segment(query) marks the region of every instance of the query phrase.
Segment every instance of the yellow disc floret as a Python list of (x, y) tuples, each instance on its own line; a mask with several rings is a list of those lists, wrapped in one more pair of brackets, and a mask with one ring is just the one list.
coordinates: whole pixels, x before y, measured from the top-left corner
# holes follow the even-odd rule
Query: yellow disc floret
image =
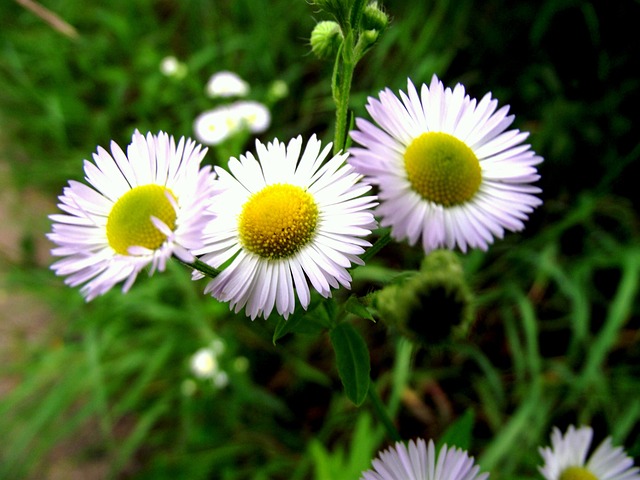
[(238, 224), (239, 233), (241, 242), (246, 249), (264, 258), (277, 259), (293, 255), (303, 247), (312, 239), (316, 228), (318, 217), (318, 208), (312, 195), (300, 187), (288, 184), (274, 184), (266, 187), (251, 196), (244, 205), (240, 214)]
[(453, 136), (442, 132), (428, 132), (422, 134), (414, 139), (407, 148), (404, 155), (404, 163), (408, 179), (413, 189), (424, 199), (446, 207), (462, 204), (470, 200), (479, 189), (482, 178), (480, 164), (475, 154), (465, 143)]
[(599, 480), (596, 476), (585, 468), (581, 467), (574, 466), (566, 469), (560, 474), (559, 480)]
[(118, 254), (129, 255), (128, 248), (134, 246), (139, 246), (154, 250), (161, 246), (167, 237), (155, 227), (150, 217), (155, 216), (167, 225), (173, 231), (175, 227), (176, 211), (167, 197), (167, 193), (173, 196), (171, 190), (159, 185), (151, 184), (133, 188), (117, 200), (108, 216), (106, 230), (109, 244)]

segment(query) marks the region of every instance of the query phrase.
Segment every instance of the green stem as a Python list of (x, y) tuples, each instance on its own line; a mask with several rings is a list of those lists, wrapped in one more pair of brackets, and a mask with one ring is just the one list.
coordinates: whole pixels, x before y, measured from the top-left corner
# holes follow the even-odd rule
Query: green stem
[(351, 28), (357, 31), (359, 31), (360, 24), (360, 20), (365, 6), (365, 0), (355, 0), (351, 10), (350, 21)]
[(403, 440), (400, 435), (390, 417), (385, 406), (379, 396), (372, 381), (371, 380), (368, 391), (368, 397), (378, 418), (384, 426), (390, 439), (395, 442)]
[(355, 64), (354, 62), (344, 62), (336, 61), (336, 68), (342, 67), (336, 76), (339, 84), (335, 90), (336, 112), (336, 121), (334, 142), (334, 146), (333, 150), (335, 155), (346, 149), (349, 115), (348, 103), (349, 105), (349, 96)]
[(389, 228), (382, 233), (382, 234), (374, 243), (374, 244), (365, 251), (360, 257), (365, 263), (367, 262), (375, 255), (385, 246), (390, 242), (391, 238)]
[(176, 256), (173, 257), (184, 265), (190, 268), (197, 270), (202, 273), (207, 277), (214, 278), (219, 275), (220, 271), (214, 268), (203, 262), (197, 258), (195, 260), (193, 263), (189, 263), (182, 260)]

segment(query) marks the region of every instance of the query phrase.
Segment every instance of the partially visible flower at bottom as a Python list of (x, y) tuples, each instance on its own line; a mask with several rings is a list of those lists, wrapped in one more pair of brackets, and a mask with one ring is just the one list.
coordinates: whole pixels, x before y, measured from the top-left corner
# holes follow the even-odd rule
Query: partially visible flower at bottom
[(194, 253), (202, 255), (201, 260), (217, 268), (231, 262), (204, 290), (221, 301), (228, 301), (236, 313), (246, 306), (246, 314), (253, 319), (259, 316), (268, 317), (274, 308), (286, 318), (294, 311), (296, 295), (304, 309), (310, 304), (310, 290), (307, 281), (324, 297), (331, 296), (331, 288), (350, 287), (351, 277), (347, 269), (353, 264), (363, 264), (359, 256), (370, 243), (364, 239), (376, 225), (371, 209), (376, 203), (376, 196), (366, 195), (371, 188), (345, 161), (347, 154), (338, 154), (325, 162), (332, 144), (321, 149), (321, 142), (313, 135), (302, 152), (303, 139), (300, 135), (286, 145), (276, 140), (266, 146), (256, 140), (257, 160), (250, 152), (230, 160), (228, 166), (231, 173), (217, 166), (219, 177), (211, 211), (216, 217), (204, 232), (206, 246)]
[(203, 245), (201, 233), (212, 216), (207, 210), (211, 201), (215, 175), (209, 166), (199, 168), (206, 151), (193, 141), (181, 138), (177, 145), (172, 137), (164, 133), (143, 135), (136, 130), (126, 154), (115, 142), (111, 142), (111, 154), (99, 146), (93, 157), (95, 163), (84, 160), (85, 177), (90, 185), (71, 180), (59, 198), (59, 208), (66, 213), (49, 216), (53, 220), (52, 231), (46, 236), (58, 246), (52, 250), (52, 255), (64, 258), (50, 266), (58, 275), (67, 276), (65, 283), (73, 287), (86, 283), (81, 290), (87, 301), (105, 293), (124, 279), (123, 291), (128, 291), (143, 268), (151, 264), (151, 275), (155, 270), (164, 271), (168, 259), (173, 255), (190, 264), (195, 258), (191, 251)]
[(551, 437), (551, 447), (540, 448), (539, 451), (544, 461), (544, 465), (538, 468), (546, 480), (640, 480), (639, 468), (633, 466), (633, 459), (626, 455), (622, 447), (613, 447), (611, 437), (606, 438), (587, 459), (593, 436), (593, 429), (587, 425), (576, 429), (572, 424), (563, 435), (558, 428), (554, 427)]
[(488, 473), (479, 473), (480, 467), (475, 465), (474, 458), (469, 456), (466, 451), (445, 445), (437, 452), (432, 440), (427, 444), (423, 438), (409, 441), (408, 445), (398, 442), (392, 447), (379, 453), (378, 457), (372, 461), (373, 469), (363, 472), (360, 480), (484, 480), (490, 477)]

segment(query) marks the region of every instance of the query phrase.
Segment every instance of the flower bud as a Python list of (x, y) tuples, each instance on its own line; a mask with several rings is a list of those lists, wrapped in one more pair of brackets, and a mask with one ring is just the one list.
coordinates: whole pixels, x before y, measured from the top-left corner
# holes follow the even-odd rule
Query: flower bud
[(373, 30), (377, 32), (381, 32), (385, 30), (389, 22), (389, 18), (380, 7), (376, 1), (374, 1), (367, 5), (364, 10), (362, 16), (361, 23), (363, 30)]
[(448, 250), (437, 250), (432, 252), (424, 259), (421, 269), (399, 283), (390, 285), (377, 292), (374, 298), (374, 305), (382, 319), (397, 329), (404, 335), (413, 340), (426, 346), (442, 345), (454, 337), (464, 336), (473, 317), (472, 294), (464, 278), (462, 268), (455, 254)]
[(329, 59), (335, 56), (337, 53), (342, 41), (342, 33), (338, 24), (333, 21), (321, 21), (313, 29), (310, 40), (312, 50), (320, 59)]
[(359, 43), (362, 48), (362, 52), (366, 51), (372, 47), (378, 39), (380, 33), (376, 30), (365, 30), (361, 32), (359, 39)]

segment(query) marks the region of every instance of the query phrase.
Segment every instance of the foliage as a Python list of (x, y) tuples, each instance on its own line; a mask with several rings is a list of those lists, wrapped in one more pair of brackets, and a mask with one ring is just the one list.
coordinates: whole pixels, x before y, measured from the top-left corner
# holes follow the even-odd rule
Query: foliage
[[(441, 439), (470, 450), (493, 479), (537, 479), (538, 446), (547, 444), (552, 425), (590, 424), (640, 458), (639, 238), (636, 186), (640, 151), (633, 129), (640, 80), (628, 73), (639, 53), (632, 26), (640, 8), (636, 2), (547, 1), (386, 1), (382, 3), (392, 22), (355, 68), (348, 104), (356, 116), (366, 116), (365, 99), (385, 87), (405, 89), (407, 77), (427, 83), (434, 72), (449, 86), (460, 80), (475, 97), (490, 91), (517, 114), (516, 127), (533, 132), (530, 141), (545, 161), (541, 168), (545, 205), (533, 215), (523, 234), (510, 234), (487, 251), (458, 255), (474, 297), (475, 320), (468, 334), (432, 348), (416, 347), (371, 313), (367, 294), (419, 269), (422, 250), (391, 243), (353, 272), (353, 292), (335, 291), (335, 303), (313, 300), (307, 312), (299, 310), (286, 321), (248, 321), (202, 293), (203, 282), (192, 282), (183, 265), (173, 265), (162, 275), (140, 279), (127, 295), (115, 290), (87, 305), (42, 265), (2, 262), (8, 287), (29, 291), (52, 308), (50, 334), (37, 344), (20, 343), (19, 353), (0, 367), (1, 374), (18, 382), (0, 401), (0, 478), (51, 478), (62, 447), (77, 444), (67, 461), (77, 466), (101, 465), (105, 478), (267, 479), (358, 478), (378, 449), (391, 444), (367, 396), (378, 398), (403, 439), (418, 437)], [(306, 1), (112, 1), (107, 4), (52, 0), (45, 5), (78, 30), (78, 39), (65, 37), (15, 1), (0, 3), (0, 152), (17, 186), (56, 195), (69, 178), (80, 178), (81, 160), (113, 139), (123, 144), (134, 128), (191, 136), (194, 116), (216, 103), (203, 93), (207, 78), (216, 71), (233, 70), (249, 81), (255, 98), (265, 98), (274, 79), (285, 80), (290, 92), (272, 111), (272, 127), (260, 138), (284, 140), (301, 133), (333, 138), (332, 64), (312, 57), (308, 38), (316, 22), (329, 18)], [(188, 366), (191, 355), (217, 338), (226, 346), (219, 363), (230, 378), (225, 389), (193, 376)], [(189, 72), (183, 80), (163, 76), (158, 65), (169, 54), (186, 63)], [(210, 149), (208, 163), (225, 162), (221, 149)], [(437, 311), (424, 311), (427, 320), (442, 323)], [(362, 344), (369, 350), (370, 363), (364, 369)], [(245, 138), (234, 155), (252, 146)], [(569, 25), (577, 34), (565, 36)]]

